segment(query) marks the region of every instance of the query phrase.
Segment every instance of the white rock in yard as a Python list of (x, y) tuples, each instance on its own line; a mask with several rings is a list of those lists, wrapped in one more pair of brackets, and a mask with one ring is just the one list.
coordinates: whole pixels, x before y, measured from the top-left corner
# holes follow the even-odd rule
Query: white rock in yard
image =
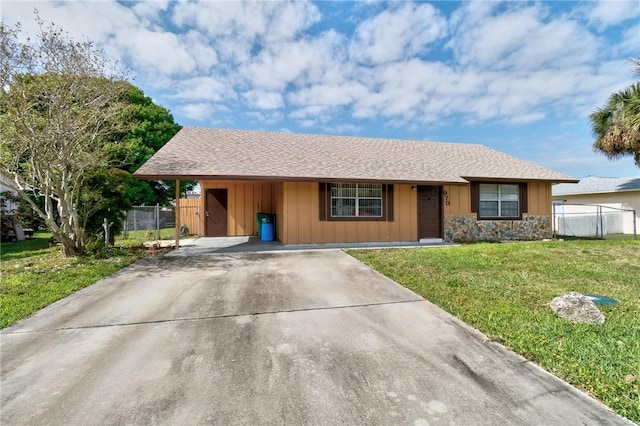
[(582, 294), (577, 292), (571, 292), (557, 297), (552, 300), (550, 305), (552, 310), (560, 317), (564, 319), (575, 323), (598, 324), (603, 324), (605, 321), (605, 316), (596, 306), (591, 300)]

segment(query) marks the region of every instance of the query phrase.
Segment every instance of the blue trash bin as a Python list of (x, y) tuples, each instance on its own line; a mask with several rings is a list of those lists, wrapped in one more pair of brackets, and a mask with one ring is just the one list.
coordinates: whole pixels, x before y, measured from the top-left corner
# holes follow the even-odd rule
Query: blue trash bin
[(260, 235), (261, 241), (274, 241), (274, 224), (271, 222), (265, 222), (261, 223), (261, 230)]
[(262, 223), (267, 222), (273, 222), (272, 217), (273, 215), (269, 213), (258, 212), (256, 215), (257, 227), (258, 238), (261, 239), (262, 235)]

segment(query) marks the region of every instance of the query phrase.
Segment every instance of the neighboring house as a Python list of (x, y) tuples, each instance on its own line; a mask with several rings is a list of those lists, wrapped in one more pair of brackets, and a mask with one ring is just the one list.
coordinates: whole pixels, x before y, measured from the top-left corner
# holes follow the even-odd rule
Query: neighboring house
[(19, 205), (19, 194), (8, 185), (10, 181), (8, 177), (0, 173), (0, 203), (3, 203), (0, 206), (0, 241), (10, 241), (23, 240), (25, 239), (25, 235), (17, 216)]
[(199, 180), (201, 189), (201, 231), (205, 236), (244, 236), (257, 234), (256, 213), (261, 212), (276, 214), (276, 237), (285, 244), (314, 243), (417, 241), (423, 239), (443, 239), (448, 241), (505, 240), (533, 240), (551, 237), (551, 185), (556, 182), (577, 182), (573, 178), (480, 145), (237, 130), (196, 128), (183, 128), (134, 174), (137, 178), (156, 180), (182, 179)]
[[(0, 193), (9, 192), (14, 198), (18, 199), (18, 193), (9, 186), (10, 179), (5, 175), (0, 173)], [(16, 214), (19, 206), (19, 202), (8, 199), (4, 199), (3, 196), (4, 207), (2, 210), (3, 214), (11, 215)]]
[[(640, 176), (617, 178), (590, 176), (582, 179), (577, 183), (563, 183), (552, 186), (553, 202), (556, 206), (556, 214), (564, 216), (566, 220), (578, 221), (580, 217), (597, 214), (597, 206), (601, 206), (600, 212), (609, 217), (609, 233), (615, 233), (634, 234), (634, 214), (630, 212), (624, 212), (620, 210), (635, 210), (636, 232), (640, 232)], [(574, 227), (578, 228), (577, 222)]]

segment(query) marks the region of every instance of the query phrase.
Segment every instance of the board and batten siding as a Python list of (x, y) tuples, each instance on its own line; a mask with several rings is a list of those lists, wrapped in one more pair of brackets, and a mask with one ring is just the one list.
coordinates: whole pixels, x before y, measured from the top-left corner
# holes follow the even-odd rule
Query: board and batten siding
[[(228, 236), (257, 235), (256, 213), (261, 212), (276, 214), (276, 237), (286, 244), (403, 241), (414, 241), (418, 240), (417, 199), (417, 191), (412, 190), (410, 184), (394, 184), (394, 221), (321, 221), (319, 217), (319, 182), (264, 182), (242, 181), (212, 181), (202, 180), (201, 185), (201, 212), (205, 211), (207, 189), (224, 188), (228, 189)], [(470, 185), (443, 185), (443, 203), (444, 215), (475, 215), (471, 210)], [(546, 182), (528, 182), (528, 215), (551, 215), (552, 208), (551, 197), (551, 184)], [(201, 235), (205, 234), (205, 216), (200, 214)]]
[[(256, 215), (258, 212), (271, 213), (276, 213), (276, 203), (275, 196), (277, 183), (268, 182), (234, 181), (208, 181), (204, 180), (200, 182), (201, 186), (201, 212), (206, 211), (206, 193), (208, 189), (227, 189), (228, 198), (227, 201), (227, 236), (244, 236), (257, 235), (257, 228)], [(200, 214), (201, 226), (201, 231), (202, 235), (206, 235), (205, 222), (205, 214)]]
[(394, 221), (321, 221), (319, 213), (319, 182), (283, 182), (282, 187), (282, 211), (275, 214), (281, 217), (277, 220), (280, 227), (278, 237), (284, 244), (327, 243), (400, 241), (415, 241), (417, 237), (417, 191), (412, 191), (410, 185), (398, 184), (394, 185)]
[(276, 216), (276, 224), (275, 235), (276, 239), (282, 241), (281, 235), (283, 231), (284, 217), (283, 208), (284, 210), (283, 195), (283, 182), (275, 182), (272, 187), (273, 191), (272, 196), (274, 210), (273, 211)]
[[(471, 210), (471, 190), (470, 185), (443, 185), (444, 211), (445, 216), (454, 215), (476, 215)], [(551, 183), (547, 182), (529, 182), (527, 190), (528, 198), (528, 211), (522, 213), (532, 215), (545, 215), (550, 216), (552, 213), (551, 188)]]
[(444, 215), (469, 215), (473, 214), (471, 211), (471, 200), (470, 185), (443, 185), (443, 193)]

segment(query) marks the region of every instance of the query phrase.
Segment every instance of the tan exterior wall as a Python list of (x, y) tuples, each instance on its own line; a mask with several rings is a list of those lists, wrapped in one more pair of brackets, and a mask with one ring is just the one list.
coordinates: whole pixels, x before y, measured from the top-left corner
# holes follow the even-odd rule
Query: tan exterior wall
[[(444, 215), (475, 215), (471, 210), (471, 196), (470, 185), (443, 185)], [(529, 182), (527, 191), (528, 195), (528, 211), (522, 213), (532, 215), (552, 215), (551, 188), (551, 183), (543, 182)]]
[[(471, 187), (468, 185), (443, 185), (444, 216), (455, 215), (471, 215), (471, 197)], [(528, 211), (523, 213), (532, 215), (551, 216), (551, 183), (545, 182), (529, 182), (527, 191)]]
[[(219, 181), (201, 181), (201, 210), (203, 213), (206, 209), (206, 191), (209, 189), (221, 189), (226, 188), (228, 192), (227, 209), (228, 213), (227, 224), (227, 236), (244, 236), (257, 235), (256, 213), (260, 212), (271, 213), (275, 213), (276, 199), (274, 196), (278, 184), (270, 182)], [(201, 222), (200, 227), (202, 235), (205, 235), (205, 216), (201, 213), (200, 218)]]
[(275, 213), (276, 217), (276, 226), (275, 235), (276, 239), (281, 240), (281, 236), (283, 232), (284, 216), (284, 209), (283, 182), (277, 182), (273, 184), (272, 200), (274, 208), (273, 212)]
[(528, 212), (525, 212), (531, 215), (552, 216), (551, 183), (545, 182), (530, 182), (528, 185)]
[(452, 215), (471, 215), (471, 200), (470, 185), (443, 185), (443, 194), (444, 214), (445, 216)]
[[(276, 214), (276, 238), (286, 244), (401, 241), (414, 241), (418, 240), (417, 199), (417, 191), (411, 189), (411, 184), (394, 184), (394, 221), (320, 221), (319, 216), (319, 186), (317, 182), (255, 182), (233, 181), (201, 181), (200, 211), (205, 212), (206, 194), (207, 189), (224, 188), (228, 189), (228, 236), (257, 235), (256, 213), (261, 212)], [(443, 199), (444, 219), (476, 216), (471, 210), (470, 185), (444, 185)], [(551, 216), (551, 184), (532, 182), (528, 188), (528, 215), (543, 216)], [(200, 214), (200, 228), (201, 236), (205, 234), (204, 214)], [(196, 231), (190, 227), (191, 233)]]
[(279, 239), (286, 244), (323, 243), (399, 241), (417, 241), (417, 191), (412, 191), (410, 185), (394, 185), (394, 221), (319, 221), (319, 186), (317, 182), (284, 182), (283, 186), (282, 211), (279, 215), (283, 220), (277, 219), (282, 226), (279, 235)]
[(470, 242), (475, 241), (532, 240), (538, 240), (551, 237), (551, 216), (552, 212), (551, 193), (551, 184), (544, 182), (529, 182), (527, 192), (527, 211), (523, 212), (522, 220), (478, 220), (477, 214), (471, 212), (471, 194), (470, 185), (444, 185), (443, 189), (444, 215), (444, 239), (450, 241)]

